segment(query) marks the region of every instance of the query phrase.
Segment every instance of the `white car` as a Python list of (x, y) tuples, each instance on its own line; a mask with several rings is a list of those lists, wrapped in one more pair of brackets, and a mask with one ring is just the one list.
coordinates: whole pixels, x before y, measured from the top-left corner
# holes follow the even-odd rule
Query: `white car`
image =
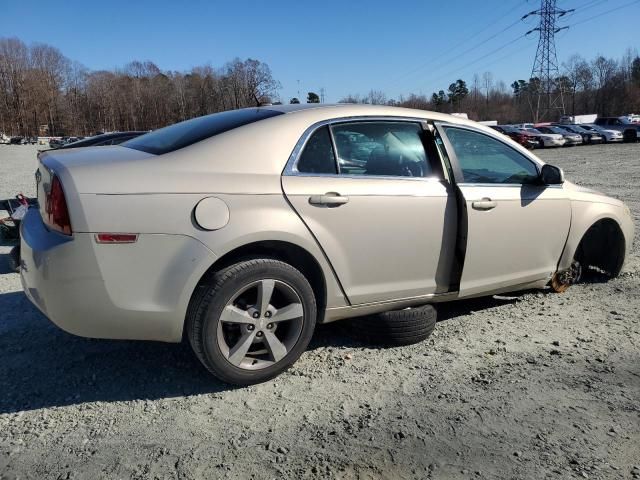
[(600, 127), (596, 125), (586, 124), (580, 124), (579, 126), (587, 130), (596, 132), (602, 135), (605, 140), (605, 143), (612, 142), (623, 142), (623, 133), (619, 131), (615, 130), (605, 129)]
[(529, 133), (536, 135), (540, 138), (539, 143), (539, 148), (548, 147), (560, 147), (565, 145), (566, 140), (562, 134), (556, 134), (544, 133), (534, 128), (523, 128), (522, 130)]

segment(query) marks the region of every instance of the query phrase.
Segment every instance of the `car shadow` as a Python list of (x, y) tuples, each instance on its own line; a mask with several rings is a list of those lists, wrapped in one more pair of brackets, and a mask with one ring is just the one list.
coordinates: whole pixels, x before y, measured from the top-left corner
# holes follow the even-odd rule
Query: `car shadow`
[(8, 253), (0, 253), (0, 275), (4, 274), (13, 273), (13, 272), (10, 267), (10, 254)]
[(0, 392), (0, 414), (28, 410), (98, 401), (108, 402), (178, 397), (225, 391), (236, 388), (220, 382), (210, 375), (194, 356), (188, 344), (173, 344), (158, 342), (100, 340), (77, 337), (60, 330), (33, 307), (22, 292), (0, 294)]
[[(0, 293), (0, 392), (0, 414), (51, 407), (59, 407), (96, 401), (107, 402), (160, 399), (221, 392), (238, 388), (219, 381), (207, 372), (194, 355), (186, 342), (175, 344), (156, 342), (88, 339), (71, 335), (59, 329), (48, 320), (30, 303), (22, 292)], [(309, 346), (310, 350), (324, 347), (347, 348), (382, 348), (364, 337), (356, 320), (346, 320), (318, 326)], [(475, 311), (496, 308), (506, 303), (518, 301), (516, 296), (503, 297), (486, 297), (438, 305), (440, 322)]]

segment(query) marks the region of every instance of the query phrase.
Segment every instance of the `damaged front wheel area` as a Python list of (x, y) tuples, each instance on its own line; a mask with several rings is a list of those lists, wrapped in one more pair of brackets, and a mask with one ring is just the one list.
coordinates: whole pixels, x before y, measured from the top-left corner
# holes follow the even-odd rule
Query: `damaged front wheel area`
[(551, 279), (550, 285), (553, 290), (558, 293), (563, 293), (572, 285), (580, 281), (582, 274), (582, 268), (579, 262), (574, 260), (569, 268), (565, 270), (556, 272)]

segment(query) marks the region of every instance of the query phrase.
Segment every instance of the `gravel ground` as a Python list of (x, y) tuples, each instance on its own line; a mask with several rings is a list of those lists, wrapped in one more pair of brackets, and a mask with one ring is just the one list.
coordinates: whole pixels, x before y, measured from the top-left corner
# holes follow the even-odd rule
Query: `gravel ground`
[[(68, 335), (50, 324), (22, 295), (18, 274), (7, 273), (6, 246), (0, 246), (0, 478), (392, 478), (640, 478), (640, 288), (640, 254), (637, 241), (622, 275), (611, 282), (576, 285), (564, 294), (528, 292), (440, 306), (440, 320), (432, 337), (424, 343), (404, 348), (380, 349), (363, 343), (348, 321), (320, 327), (309, 349), (291, 370), (274, 381), (249, 388), (231, 388), (210, 377), (185, 345), (83, 339)], [(637, 226), (640, 218), (640, 148), (640, 144), (595, 146), (539, 151), (540, 157), (563, 168), (569, 179), (622, 199), (631, 207)], [(0, 145), (0, 199), (20, 191), (33, 195), (34, 147)]]

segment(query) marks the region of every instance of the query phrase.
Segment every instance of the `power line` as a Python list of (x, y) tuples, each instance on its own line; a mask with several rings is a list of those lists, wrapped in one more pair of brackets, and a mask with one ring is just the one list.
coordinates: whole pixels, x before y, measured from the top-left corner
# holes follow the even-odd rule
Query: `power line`
[[(435, 57), (431, 58), (426, 62), (397, 77), (383, 87), (395, 86), (400, 81), (405, 79), (425, 68), (433, 66), (433, 62), (449, 55), (459, 47), (466, 44), (471, 40), (492, 27), (498, 22), (509, 15), (517, 9), (522, 7), (522, 1), (510, 9), (497, 19), (490, 24), (468, 37), (453, 46)], [(478, 48), (518, 24), (518, 20), (494, 34), (461, 53), (456, 55), (458, 58)], [(432, 70), (432, 72), (444, 68), (453, 62), (449, 61), (443, 63)]]
[[(441, 63), (438, 67), (432, 68), (431, 73), (436, 72), (449, 65), (456, 62), (459, 58), (477, 49), (491, 40), (518, 24), (521, 20), (517, 20), (517, 21), (506, 27), (497, 33), (468, 49), (459, 54), (457, 54), (455, 59), (447, 62)], [(414, 70), (413, 74), (414, 73), (427, 67), (431, 64), (426, 63)], [(504, 47), (508, 45), (503, 45)]]
[[(455, 62), (463, 56), (475, 50), (513, 27), (523, 20), (535, 15), (539, 15), (541, 10), (535, 10), (524, 15), (519, 19), (466, 50), (456, 55), (455, 59), (442, 63), (431, 70), (428, 80), (434, 82), (458, 72), (462, 71), (475, 64), (514, 44), (529, 34), (540, 29), (539, 26), (501, 45), (471, 62), (434, 78), (432, 74), (439, 71)], [(494, 24), (522, 6), (520, 3), (501, 16), (492, 24), (478, 31), (471, 36), (453, 46), (446, 51), (427, 62), (418, 66), (387, 84), (385, 88), (396, 84), (428, 66), (432, 66), (432, 62), (447, 55), (451, 55), (451, 52), (487, 30)], [(570, 18), (583, 11), (599, 6), (608, 0), (591, 0), (583, 5), (576, 8), (566, 9), (558, 9), (556, 15), (560, 18)], [(554, 34), (567, 29), (571, 26), (578, 25), (615, 11), (640, 2), (640, 0), (634, 0), (614, 9), (597, 14), (569, 25), (554, 30)], [(518, 49), (485, 65), (493, 64), (505, 58), (511, 57), (520, 50)], [(557, 70), (557, 56), (554, 62)], [(546, 0), (540, 0), (543, 4)]]
[(615, 8), (604, 11), (582, 20), (569, 25), (566, 28), (576, 26), (609, 14), (632, 5), (640, 2), (640, 0), (633, 0), (633, 1), (626, 3)]
[(451, 75), (467, 68), (504, 49), (511, 46), (522, 39), (525, 38), (526, 34), (522, 34), (508, 42), (506, 42), (497, 48), (480, 57), (477, 58), (473, 61), (464, 65), (464, 66), (458, 68), (450, 71), (440, 76), (430, 79), (431, 82), (435, 82), (447, 77)]
[[(539, 27), (521, 35), (478, 58), (462, 67), (452, 70), (447, 73), (437, 77), (430, 80), (434, 82), (458, 72), (465, 70), (472, 65), (476, 64), (502, 50), (518, 42), (528, 34), (539, 29)], [(569, 26), (573, 26), (591, 20), (633, 4), (640, 2), (640, 0), (634, 0), (632, 1), (620, 6), (613, 10), (599, 14), (575, 23)], [(521, 47), (519, 44), (516, 49), (503, 56), (484, 64), (486, 66), (492, 65), (502, 60), (510, 57), (522, 51)], [(566, 30), (568, 26), (555, 29), (554, 34), (562, 30)], [(561, 14), (564, 12), (570, 13), (570, 10), (560, 10), (556, 13)], [(601, 0), (591, 1), (593, 6), (598, 6), (594, 4), (603, 1)], [(555, 63), (557, 68), (557, 57)], [(566, 13), (560, 16), (564, 17)]]
[(580, 4), (573, 8), (574, 11), (568, 14), (565, 18), (571, 18), (585, 11), (598, 6), (611, 0), (591, 0), (583, 4)]
[[(523, 49), (523, 45), (519, 44), (518, 41), (519, 40), (527, 37), (521, 36), (513, 42), (502, 47), (486, 55), (482, 58), (480, 58), (475, 61), (464, 66), (453, 72), (454, 73), (465, 71), (471, 66), (487, 57), (496, 52), (508, 46), (510, 47), (517, 43), (516, 48), (512, 49), (509, 53), (483, 64), (484, 67), (488, 67), (508, 58), (512, 57), (517, 54), (522, 55)], [(532, 45), (536, 41), (531, 41), (524, 45)]]

